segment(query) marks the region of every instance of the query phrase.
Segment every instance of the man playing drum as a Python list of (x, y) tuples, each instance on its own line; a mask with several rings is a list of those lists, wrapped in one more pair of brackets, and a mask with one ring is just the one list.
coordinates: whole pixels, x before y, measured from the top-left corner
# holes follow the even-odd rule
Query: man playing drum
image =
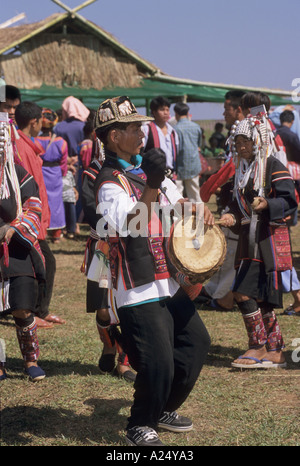
[[(178, 432), (187, 432), (193, 428), (191, 420), (176, 413), (191, 391), (199, 375), (210, 345), (210, 337), (192, 302), (184, 291), (171, 276), (164, 251), (162, 234), (160, 229), (153, 232), (153, 227), (160, 223), (150, 222), (152, 203), (178, 203), (183, 201), (174, 184), (165, 177), (165, 157), (160, 149), (152, 149), (140, 157), (144, 135), (141, 128), (142, 122), (149, 121), (151, 117), (140, 115), (127, 97), (118, 97), (101, 102), (96, 117), (96, 134), (103, 143), (105, 151), (105, 162), (97, 178), (95, 186), (99, 212), (103, 217), (108, 228), (115, 231), (107, 237), (110, 249), (110, 267), (125, 351), (128, 355), (130, 363), (137, 372), (134, 399), (127, 427), (126, 441), (129, 445), (148, 446), (162, 446), (155, 429), (159, 427)], [(137, 205), (146, 208), (146, 233), (137, 235), (129, 228), (138, 217)], [(204, 222), (211, 225), (214, 221), (211, 212), (204, 206)], [(124, 224), (128, 225), (129, 232), (124, 233)]]

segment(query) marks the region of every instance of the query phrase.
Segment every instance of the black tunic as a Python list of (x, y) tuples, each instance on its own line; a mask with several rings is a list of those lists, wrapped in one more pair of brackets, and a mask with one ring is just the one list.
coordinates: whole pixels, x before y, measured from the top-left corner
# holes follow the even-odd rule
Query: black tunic
[(8, 181), (10, 192), (10, 198), (0, 200), (0, 225), (9, 224), (16, 230), (8, 246), (9, 258), (9, 262), (7, 266), (4, 262), (3, 251), (3, 247), (1, 247), (2, 260), (1, 261), (1, 277), (5, 279), (18, 276), (28, 276), (37, 277), (44, 280), (45, 273), (43, 257), (40, 251), (37, 239), (33, 235), (39, 232), (41, 213), (41, 204), (38, 187), (34, 179), (23, 167), (16, 165), (15, 168), (20, 187), (21, 202), (23, 207), (22, 218), (17, 220), (17, 208), (16, 199), (10, 181)]
[[(276, 307), (282, 307), (281, 275), (278, 270), (272, 247), (272, 238), (269, 224), (285, 224), (284, 219), (294, 213), (297, 208), (297, 202), (295, 196), (295, 186), (288, 170), (276, 157), (270, 156), (267, 161), (266, 176), (266, 189), (265, 194), (268, 204), (268, 208), (257, 215), (257, 222), (252, 234), (252, 225), (243, 213), (236, 199), (229, 205), (230, 213), (234, 213), (237, 223), (232, 229), (239, 237), (235, 263), (237, 274), (233, 290), (255, 299), (269, 303)], [(250, 218), (254, 218), (251, 207), (254, 197), (258, 195), (253, 189), (253, 179), (250, 178), (247, 185), (240, 194), (245, 211)]]

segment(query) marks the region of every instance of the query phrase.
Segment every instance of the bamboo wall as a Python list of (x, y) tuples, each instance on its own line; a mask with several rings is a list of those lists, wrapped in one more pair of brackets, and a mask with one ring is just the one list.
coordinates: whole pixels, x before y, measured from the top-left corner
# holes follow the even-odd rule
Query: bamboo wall
[(28, 89), (37, 88), (44, 84), (61, 88), (63, 84), (87, 89), (91, 88), (98, 89), (114, 87), (139, 87), (139, 74), (136, 64), (129, 62), (111, 47), (107, 46), (94, 36), (86, 34), (49, 34), (43, 33), (19, 45), (19, 52), (11, 55), (1, 55), (0, 60), (0, 68), (4, 73), (5, 81), (20, 88)]

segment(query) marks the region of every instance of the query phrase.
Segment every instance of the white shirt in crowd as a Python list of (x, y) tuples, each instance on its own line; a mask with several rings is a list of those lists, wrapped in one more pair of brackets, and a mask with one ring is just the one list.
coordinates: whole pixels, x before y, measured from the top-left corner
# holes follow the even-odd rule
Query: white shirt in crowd
[[(175, 144), (178, 149), (179, 144), (179, 140), (178, 136), (176, 132), (172, 126), (168, 122), (166, 124), (168, 131), (165, 136), (160, 127), (156, 125), (158, 132), (160, 147), (166, 155), (166, 163), (167, 167), (174, 170), (173, 149), (172, 145), (171, 136), (173, 130), (175, 133)], [(141, 127), (145, 135), (144, 142), (144, 146), (145, 148), (148, 140), (149, 130), (149, 124), (145, 124)]]

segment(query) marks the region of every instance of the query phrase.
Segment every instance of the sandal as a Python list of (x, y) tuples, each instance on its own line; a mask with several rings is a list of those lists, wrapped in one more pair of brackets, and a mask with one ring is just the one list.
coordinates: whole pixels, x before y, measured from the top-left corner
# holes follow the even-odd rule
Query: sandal
[(265, 368), (263, 369), (276, 368), (284, 368), (288, 365), (287, 364), (286, 362), (280, 363), (276, 363), (264, 358), (260, 360), (254, 357), (241, 356), (237, 359), (249, 359), (255, 361), (253, 364), (245, 364), (241, 363), (241, 364), (235, 362), (231, 363), (231, 366), (235, 368), (248, 369)]
[(248, 364), (238, 363), (232, 362), (231, 365), (232, 367), (239, 368), (251, 369), (260, 368), (267, 368), (272, 366), (272, 362), (265, 359), (259, 359), (254, 357), (246, 356), (240, 356), (238, 359), (244, 360), (243, 359), (253, 360), (255, 362), (252, 364)]
[(291, 316), (292, 315), (300, 316), (300, 311), (295, 311), (295, 308), (294, 310), (293, 305), (289, 305), (283, 312), (283, 315), (287, 315)]

